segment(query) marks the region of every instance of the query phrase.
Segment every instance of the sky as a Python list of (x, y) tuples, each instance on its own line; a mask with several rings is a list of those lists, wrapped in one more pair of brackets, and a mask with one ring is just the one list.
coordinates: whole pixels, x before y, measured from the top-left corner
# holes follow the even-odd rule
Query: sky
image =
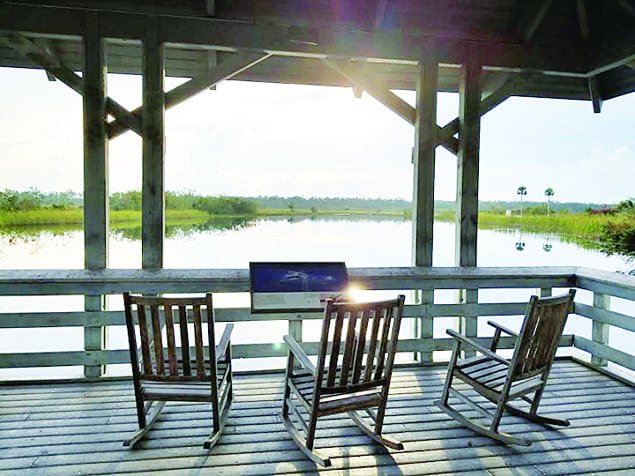
[[(248, 196), (266, 195), (319, 197), (412, 198), (413, 170), (411, 158), (415, 129), (365, 92), (358, 100), (350, 88), (269, 84), (226, 81), (166, 111), (166, 189), (209, 195)], [(517, 187), (527, 187), (526, 201), (545, 201), (544, 190), (553, 188), (555, 202), (615, 203), (635, 196), (635, 93), (604, 102), (601, 114), (593, 114), (591, 102), (512, 97), (482, 117), (479, 196), (480, 200), (518, 200)], [(59, 81), (49, 81), (42, 70), (0, 68), (0, 97), (3, 113), (0, 117), (0, 189), (27, 190), (33, 187), (43, 191), (83, 191), (82, 97)], [(110, 193), (141, 189), (141, 139), (131, 131), (109, 142)], [(456, 158), (441, 147), (437, 148), (435, 196), (438, 200), (455, 200), (456, 188)], [(108, 74), (108, 95), (130, 110), (141, 105), (141, 77)], [(441, 126), (458, 116), (458, 94), (441, 93), (438, 97), (437, 123)], [(410, 103), (414, 103), (414, 92), (394, 91)], [(182, 81), (166, 78), (166, 90)]]

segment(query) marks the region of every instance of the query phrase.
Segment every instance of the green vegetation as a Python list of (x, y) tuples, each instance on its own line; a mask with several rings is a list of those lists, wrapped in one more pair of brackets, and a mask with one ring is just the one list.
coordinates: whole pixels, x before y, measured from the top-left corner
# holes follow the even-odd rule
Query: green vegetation
[[(248, 220), (257, 216), (368, 216), (411, 219), (411, 203), (403, 199), (386, 200), (361, 198), (316, 198), (267, 196), (251, 197), (214, 197), (197, 195), (191, 192), (166, 192), (166, 220), (168, 226), (176, 226), (175, 233), (183, 233), (186, 227), (198, 226), (230, 229), (247, 226)], [(537, 232), (556, 233), (568, 240), (599, 249), (609, 254), (621, 254), (635, 257), (635, 202), (632, 198), (617, 205), (564, 204), (551, 202), (554, 190), (549, 188), (545, 190), (546, 203), (524, 202), (522, 215), (517, 212), (518, 202), (480, 202), (479, 226), (500, 228), (519, 227)], [(71, 191), (45, 193), (33, 188), (22, 192), (11, 190), (0, 191), (0, 228), (17, 227), (25, 225), (64, 225), (81, 226), (83, 222), (83, 196)], [(142, 198), (140, 191), (111, 194), (110, 224), (127, 224), (125, 235), (134, 236), (140, 233)], [(453, 221), (456, 205), (453, 201), (436, 201), (435, 216), (438, 220)], [(522, 201), (526, 187), (522, 186), (517, 190)]]
[(620, 254), (628, 256), (632, 259), (635, 259), (635, 201), (632, 199), (620, 202), (614, 209), (613, 212), (606, 215), (609, 219), (603, 228), (600, 237), (602, 244), (602, 250), (609, 255), (614, 254)]

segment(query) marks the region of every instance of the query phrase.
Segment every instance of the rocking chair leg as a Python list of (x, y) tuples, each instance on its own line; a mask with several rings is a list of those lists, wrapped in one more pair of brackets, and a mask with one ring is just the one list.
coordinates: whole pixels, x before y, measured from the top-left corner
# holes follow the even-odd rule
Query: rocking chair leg
[(221, 414), (219, 416), (219, 422), (218, 427), (214, 426), (214, 430), (206, 440), (204, 443), (204, 449), (211, 449), (219, 440), (225, 426), (229, 409), (231, 405), (231, 398), (227, 398), (225, 405), (221, 410)]
[(149, 411), (154, 403), (157, 403), (156, 407), (149, 417), (145, 427), (138, 429), (132, 436), (132, 437), (124, 441), (123, 446), (127, 446), (134, 447), (135, 444), (147, 434), (160, 415), (161, 412), (166, 403), (164, 400), (159, 402), (151, 402), (150, 406), (148, 409)]

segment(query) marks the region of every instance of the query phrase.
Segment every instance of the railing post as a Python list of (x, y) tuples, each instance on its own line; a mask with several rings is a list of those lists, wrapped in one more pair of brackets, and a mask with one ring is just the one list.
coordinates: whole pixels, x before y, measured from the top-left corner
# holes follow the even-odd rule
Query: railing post
[[(592, 339), (593, 341), (601, 344), (608, 345), (609, 341), (609, 324), (604, 323), (594, 320), (592, 326)], [(606, 310), (610, 310), (610, 295), (594, 292), (593, 297), (593, 306), (599, 309)], [(591, 359), (591, 363), (600, 366), (608, 366), (608, 360), (598, 357), (592, 355)]]
[(301, 343), (303, 339), (303, 324), (302, 317), (299, 313), (292, 318), (290, 317), (288, 321), (288, 334), (296, 340), (296, 342)]
[[(84, 327), (84, 350), (88, 352), (93, 351), (100, 351), (107, 348), (107, 336), (106, 327)], [(85, 311), (99, 311), (103, 310), (104, 296), (98, 295), (87, 295), (84, 297), (85, 305)], [(105, 365), (86, 365), (84, 373), (87, 378), (99, 378), (105, 371)]]
[[(427, 311), (424, 316), (415, 318), (414, 337), (420, 339), (422, 342), (433, 338), (433, 318), (429, 317)], [(432, 305), (434, 302), (434, 290), (415, 290), (414, 292), (416, 304), (427, 305)], [(423, 363), (433, 363), (433, 351), (425, 353), (421, 352), (415, 352), (414, 356), (414, 360)]]
[[(458, 332), (468, 337), (477, 337), (478, 331), (478, 316), (472, 312), (471, 314), (465, 313), (459, 318), (458, 327)], [(458, 302), (466, 304), (478, 304), (478, 290), (473, 290), (463, 289), (458, 291)], [(466, 352), (466, 356), (472, 355), (475, 353), (467, 354)]]
[(536, 291), (537, 295), (541, 298), (547, 297), (551, 297), (553, 291), (551, 287), (547, 288), (537, 288)]

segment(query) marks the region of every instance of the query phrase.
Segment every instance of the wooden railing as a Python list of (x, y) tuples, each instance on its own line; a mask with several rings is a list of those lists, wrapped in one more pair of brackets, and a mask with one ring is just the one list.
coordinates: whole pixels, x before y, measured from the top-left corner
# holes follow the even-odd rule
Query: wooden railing
[[(474, 337), (486, 339), (478, 334), (478, 316), (522, 316), (529, 294), (537, 292), (543, 295), (558, 294), (569, 288), (589, 291), (593, 294), (578, 292), (574, 314), (592, 320), (592, 336), (564, 335), (559, 344), (587, 357), (594, 366), (635, 372), (635, 357), (633, 353), (609, 345), (610, 328), (619, 328), (618, 332), (635, 333), (635, 277), (576, 267), (527, 267), (523, 268), (351, 268), (349, 274), (353, 285), (361, 289), (401, 292), (407, 294), (409, 303), (405, 310), (405, 317), (411, 319), (413, 334), (400, 339), (399, 352), (408, 353), (422, 362), (432, 362), (434, 352), (451, 350), (451, 341), (446, 336), (433, 338), (433, 327), (438, 318), (457, 317), (461, 328)], [(102, 271), (74, 270), (32, 270), (0, 271), (0, 329), (22, 329), (46, 327), (80, 327), (92, 329), (124, 325), (123, 310), (48, 312), (2, 312), (2, 301), (9, 296), (33, 296), (72, 295), (95, 296), (119, 294), (126, 290), (142, 293), (198, 293), (212, 290), (216, 293), (242, 293), (250, 291), (248, 270), (121, 270), (110, 269)], [(25, 338), (25, 352), (7, 353), (0, 349), (0, 368), (14, 368), (76, 366), (92, 367), (129, 362), (128, 349), (112, 349), (48, 352), (29, 352)], [(321, 318), (320, 313), (268, 314), (251, 314), (249, 307), (215, 309), (217, 322), (248, 322), (282, 320), (288, 321), (288, 332), (301, 341), (303, 322)], [(459, 290), (520, 289), (527, 290), (527, 298), (489, 302), (479, 298), (474, 302), (452, 303), (420, 303), (419, 295), (430, 296), (430, 291), (457, 290), (456, 296), (476, 294)], [(234, 358), (284, 357), (287, 353), (281, 342), (251, 344), (233, 344)], [(304, 342), (303, 347), (311, 354), (317, 350), (317, 342)], [(511, 341), (505, 341), (502, 346), (511, 347)]]

